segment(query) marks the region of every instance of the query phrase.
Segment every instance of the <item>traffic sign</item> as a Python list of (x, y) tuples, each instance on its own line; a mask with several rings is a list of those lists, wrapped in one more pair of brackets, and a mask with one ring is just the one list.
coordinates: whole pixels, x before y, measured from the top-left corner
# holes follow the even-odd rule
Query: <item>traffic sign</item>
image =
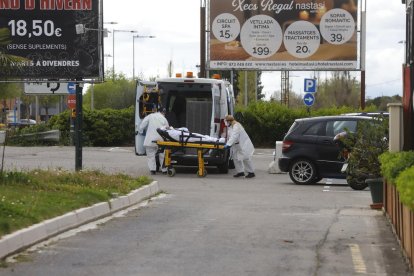
[(306, 93), (303, 99), (305, 105), (308, 106), (312, 106), (314, 103), (315, 99), (313, 94), (311, 93)]
[(72, 82), (69, 82), (67, 85), (67, 89), (69, 94), (76, 94), (76, 83)]
[(307, 93), (315, 93), (316, 91), (316, 79), (305, 79), (304, 82), (304, 92)]
[(76, 108), (76, 95), (74, 94), (69, 94), (67, 98), (67, 104), (68, 108), (72, 109)]

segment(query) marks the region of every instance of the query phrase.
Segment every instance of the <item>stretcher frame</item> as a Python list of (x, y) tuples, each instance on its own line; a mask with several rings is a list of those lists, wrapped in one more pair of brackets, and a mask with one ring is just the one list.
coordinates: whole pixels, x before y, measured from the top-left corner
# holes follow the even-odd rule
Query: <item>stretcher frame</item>
[(156, 141), (157, 145), (165, 149), (164, 152), (165, 155), (164, 160), (164, 164), (167, 169), (167, 175), (171, 177), (175, 175), (176, 172), (171, 163), (171, 153), (174, 148), (193, 148), (197, 149), (197, 154), (198, 166), (197, 177), (204, 177), (207, 175), (207, 171), (205, 168), (204, 155), (204, 151), (212, 149), (220, 150), (224, 150), (225, 143), (213, 142), (187, 142), (179, 141), (181, 142), (175, 141)]

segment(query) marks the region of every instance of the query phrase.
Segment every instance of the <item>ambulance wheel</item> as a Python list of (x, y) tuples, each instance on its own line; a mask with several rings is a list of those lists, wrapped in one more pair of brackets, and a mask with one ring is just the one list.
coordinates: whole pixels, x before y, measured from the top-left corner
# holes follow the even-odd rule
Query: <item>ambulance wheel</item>
[(207, 174), (207, 170), (204, 169), (203, 173), (204, 174), (200, 175), (200, 171), (198, 169), (197, 173), (197, 176), (200, 177), (205, 177)]
[(167, 169), (167, 174), (169, 177), (173, 177), (176, 173), (176, 172), (174, 168), (171, 168)]

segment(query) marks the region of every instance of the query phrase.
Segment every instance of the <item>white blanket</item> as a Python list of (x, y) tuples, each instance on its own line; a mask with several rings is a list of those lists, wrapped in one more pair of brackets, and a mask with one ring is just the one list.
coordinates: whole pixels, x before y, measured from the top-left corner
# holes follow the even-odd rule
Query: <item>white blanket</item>
[(206, 142), (225, 143), (225, 138), (220, 138), (212, 137), (210, 136), (197, 133), (191, 133), (188, 129), (183, 127), (181, 128), (176, 128), (178, 129), (173, 128), (161, 127), (163, 128), (159, 128), (163, 131), (167, 131), (168, 135), (173, 139), (177, 141), (184, 142)]

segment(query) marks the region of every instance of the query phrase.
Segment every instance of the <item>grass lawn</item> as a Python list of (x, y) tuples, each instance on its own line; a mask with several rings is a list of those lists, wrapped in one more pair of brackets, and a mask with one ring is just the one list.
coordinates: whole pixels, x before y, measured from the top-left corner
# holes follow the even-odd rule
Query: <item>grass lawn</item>
[(113, 194), (124, 195), (135, 189), (150, 183), (152, 180), (145, 176), (135, 178), (122, 174), (108, 175), (98, 171), (91, 171), (71, 172), (59, 170), (36, 170), (27, 172), (4, 172), (0, 177), (0, 237), (50, 218), (52, 218), (80, 208), (90, 206), (96, 203), (107, 201), (113, 197)]

